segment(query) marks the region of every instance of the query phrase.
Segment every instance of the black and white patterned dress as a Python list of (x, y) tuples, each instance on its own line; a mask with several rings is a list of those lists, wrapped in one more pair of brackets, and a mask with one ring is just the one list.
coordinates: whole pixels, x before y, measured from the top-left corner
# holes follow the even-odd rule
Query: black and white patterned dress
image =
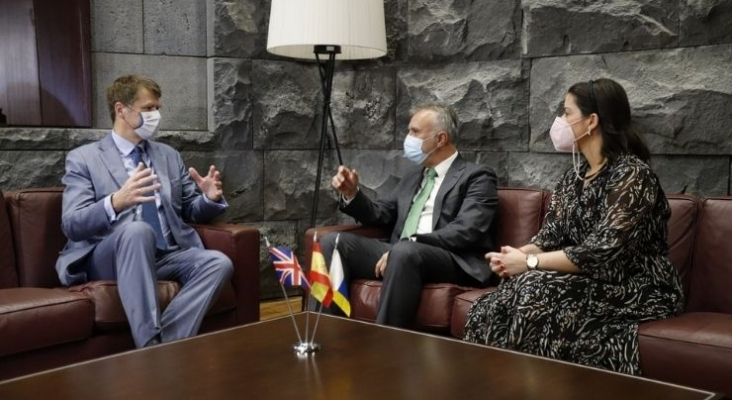
[[(640, 322), (667, 318), (683, 311), (683, 296), (677, 272), (668, 258), (667, 227), (670, 210), (666, 197), (650, 167), (633, 155), (623, 155), (612, 160), (585, 188), (572, 169), (565, 173), (554, 192), (544, 225), (531, 242), (544, 251), (563, 250), (569, 259), (582, 270), (582, 275), (538, 270), (523, 273), (502, 281), (497, 291), (480, 297), (470, 309), (465, 329), (465, 340), (534, 354), (640, 376), (638, 341), (638, 326)], [(582, 175), (589, 168), (584, 162), (581, 168)]]

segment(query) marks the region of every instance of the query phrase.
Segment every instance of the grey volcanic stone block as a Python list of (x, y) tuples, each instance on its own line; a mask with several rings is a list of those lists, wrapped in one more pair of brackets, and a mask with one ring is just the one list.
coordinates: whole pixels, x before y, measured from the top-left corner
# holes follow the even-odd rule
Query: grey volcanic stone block
[(511, 153), (508, 157), (507, 167), (508, 173), (508, 179), (507, 186), (512, 187), (524, 187), (539, 188), (553, 190), (559, 180), (566, 171), (572, 167), (572, 161), (571, 156), (565, 154)]
[(411, 0), (409, 4), (409, 19), (408, 23), (409, 39), (409, 59), (434, 60), (447, 60), (456, 58), (478, 61), (518, 57), (519, 51), (521, 13), (520, 0), (469, 1), (455, 1), (449, 2), (433, 0)]
[(732, 43), (732, 0), (685, 0), (681, 2), (680, 23), (680, 46), (688, 46), (712, 44)]
[[(405, 173), (412, 168), (416, 168), (411, 162), (404, 158), (402, 150), (349, 150), (344, 152), (344, 161), (348, 167), (356, 170), (359, 174), (361, 190), (372, 199), (377, 199), (389, 195), (397, 185)], [(338, 171), (334, 170), (328, 171), (329, 178), (333, 176)], [(330, 182), (328, 178), (328, 187), (331, 187)]]
[(726, 196), (728, 192), (728, 186), (730, 179), (730, 164), (728, 156), (653, 156), (651, 160), (652, 168), (656, 173), (666, 194), (684, 193), (707, 197), (716, 196)]
[(156, 54), (202, 56), (206, 56), (206, 3), (200, 0), (144, 0), (144, 45), (146, 54)]
[(64, 173), (64, 167), (65, 153), (61, 151), (3, 151), (0, 151), (0, 186), (3, 192), (26, 188), (61, 186), (61, 179)]
[(393, 60), (406, 61), (408, 56), (408, 13), (408, 0), (391, 0), (384, 2), (385, 21), (387, 44), (387, 58)]
[(68, 137), (68, 130), (56, 128), (34, 128), (9, 127), (5, 128), (0, 128), (0, 148), (4, 150), (51, 150), (66, 149)]
[(93, 123), (95, 128), (111, 128), (112, 124), (106, 102), (105, 91), (117, 77), (129, 74), (137, 74), (149, 76), (159, 84), (162, 91), (161, 130), (207, 130), (207, 109), (206, 60), (202, 58), (100, 53), (96, 53), (92, 55), (93, 79), (93, 104), (94, 108)]
[(268, 31), (269, 17), (271, 2), (267, 0), (206, 0), (208, 19), (208, 34), (207, 47), (209, 56), (222, 57), (251, 58), (262, 58), (267, 56), (266, 47)]
[(252, 149), (252, 109), (251, 92), (252, 88), (251, 79), (251, 61), (239, 59), (211, 58), (208, 62), (208, 91), (210, 111), (208, 125), (210, 131), (214, 132), (221, 149)]
[(143, 0), (128, 0), (121, 4), (116, 0), (91, 0), (91, 48), (93, 52), (139, 53), (143, 53)]
[(218, 217), (217, 221), (236, 222), (248, 222), (259, 221), (263, 219), (263, 200), (262, 196), (263, 190), (263, 166), (262, 151), (224, 151), (215, 153), (181, 152), (187, 166), (195, 168), (202, 175), (208, 173), (209, 165), (214, 165), (220, 172), (223, 185), (224, 195), (229, 205), (227, 211)]
[(348, 148), (371, 149), (377, 148), (386, 149), (393, 148), (395, 144), (395, 112), (396, 108), (395, 69), (390, 67), (382, 67), (374, 69), (364, 69), (353, 71), (337, 71), (334, 76), (331, 106), (339, 144), (341, 148)]
[(640, 131), (645, 137), (652, 152), (660, 154), (732, 154), (732, 87), (732, 70), (728, 67), (732, 61), (732, 44), (684, 49), (538, 59), (533, 61), (532, 70), (530, 120), (532, 129), (531, 136), (531, 149), (538, 151), (554, 151), (548, 133), (554, 118), (559, 111), (566, 91), (574, 83), (607, 76), (617, 81), (627, 90), (634, 118)]
[[(266, 151), (264, 155), (264, 220), (272, 220), (306, 219), (310, 217), (312, 208), (317, 169), (318, 151), (311, 150), (307, 151)], [(330, 151), (325, 154), (320, 186), (317, 217), (326, 218), (337, 211), (337, 200), (331, 185), (331, 179), (337, 167), (337, 162), (334, 152)]]
[(314, 63), (302, 63), (262, 60), (252, 60), (252, 87), (254, 134), (253, 144), (255, 149), (318, 149), (320, 134), (320, 116), (316, 122), (313, 117), (320, 114), (321, 90), (317, 67)]
[(526, 151), (528, 142), (528, 124), (527, 115), (529, 84), (527, 71), (520, 60), (504, 60), (502, 61), (456, 64), (439, 67), (407, 67), (398, 71), (397, 76), (398, 105), (397, 110), (397, 132), (404, 132), (398, 135), (399, 147), (404, 138), (409, 120), (410, 109), (420, 102), (441, 101), (453, 105), (461, 122), (461, 126), (456, 141), (460, 150)]
[(665, 0), (619, 0), (589, 3), (583, 0), (523, 0), (523, 53), (529, 57), (569, 54), (606, 52), (674, 47), (678, 44), (679, 3)]
[(470, 151), (465, 152), (460, 151), (461, 156), (467, 160), (479, 165), (485, 165), (491, 168), (496, 173), (498, 186), (508, 186), (509, 173), (508, 166), (509, 168), (508, 159), (510, 153), (504, 152)]
[(68, 149), (73, 149), (82, 145), (96, 141), (103, 138), (112, 131), (109, 129), (98, 130), (92, 129), (73, 129), (68, 131)]

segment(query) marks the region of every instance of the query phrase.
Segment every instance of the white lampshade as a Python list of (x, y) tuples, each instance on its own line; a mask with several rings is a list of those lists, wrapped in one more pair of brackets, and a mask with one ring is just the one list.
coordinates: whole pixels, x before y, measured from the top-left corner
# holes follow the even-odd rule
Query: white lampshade
[(377, 58), (387, 54), (383, 0), (272, 0), (270, 15), (267, 49), (270, 53), (282, 56), (304, 59), (315, 59), (314, 45), (334, 45), (342, 47), (337, 59), (360, 59)]

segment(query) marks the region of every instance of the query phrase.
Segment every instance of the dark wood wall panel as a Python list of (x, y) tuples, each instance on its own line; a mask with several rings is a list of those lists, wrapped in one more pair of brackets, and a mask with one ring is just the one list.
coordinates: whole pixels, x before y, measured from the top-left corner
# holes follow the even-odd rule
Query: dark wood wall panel
[(92, 122), (91, 89), (90, 32), (90, 0), (35, 0), (36, 35), (38, 51), (42, 121), (43, 126), (73, 126), (90, 127)]
[(42, 121), (41, 117), (40, 94), (38, 71), (38, 62), (36, 50), (36, 39), (33, 15), (33, 0), (0, 0), (0, 106), (7, 117), (8, 125), (40, 125)]

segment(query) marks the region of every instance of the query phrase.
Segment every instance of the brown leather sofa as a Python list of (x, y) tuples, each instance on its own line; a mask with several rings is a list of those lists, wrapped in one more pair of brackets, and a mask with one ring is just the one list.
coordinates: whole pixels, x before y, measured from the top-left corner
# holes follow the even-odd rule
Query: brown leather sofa
[[(59, 252), (67, 241), (61, 230), (61, 204), (62, 188), (20, 190), (0, 196), (0, 380), (111, 354), (135, 348), (115, 284), (111, 281), (96, 281), (73, 287), (61, 287), (54, 267)], [(259, 233), (257, 229), (228, 224), (194, 225), (206, 248), (220, 250), (232, 259), (235, 269), (231, 284), (225, 289), (204, 320), (202, 331), (216, 330), (259, 320)], [(164, 308), (180, 289), (176, 282), (159, 281), (159, 302)]]
[[(670, 258), (679, 271), (686, 296), (685, 312), (679, 317), (641, 324), (639, 334), (641, 368), (646, 377), (726, 394), (732, 397), (732, 282), (732, 197), (702, 199), (687, 195), (668, 195), (673, 214), (668, 224), (669, 232)], [(422, 298), (415, 324), (415, 329), (461, 338), (469, 306), (482, 294), (495, 289), (498, 281), (494, 280), (488, 288), (478, 289), (446, 284), (431, 284), (424, 287)], [(540, 229), (551, 193), (537, 189), (513, 188), (499, 188), (499, 211), (494, 233), (497, 245), (519, 246), (525, 244)], [(351, 283), (349, 294), (352, 308), (352, 317), (366, 321), (374, 321), (381, 281), (359, 280)], [(319, 237), (330, 231), (350, 231), (378, 238), (389, 238), (389, 228), (367, 228), (355, 225), (343, 225), (316, 228), (306, 231), (306, 254), (310, 254), (313, 235), (317, 230)]]

